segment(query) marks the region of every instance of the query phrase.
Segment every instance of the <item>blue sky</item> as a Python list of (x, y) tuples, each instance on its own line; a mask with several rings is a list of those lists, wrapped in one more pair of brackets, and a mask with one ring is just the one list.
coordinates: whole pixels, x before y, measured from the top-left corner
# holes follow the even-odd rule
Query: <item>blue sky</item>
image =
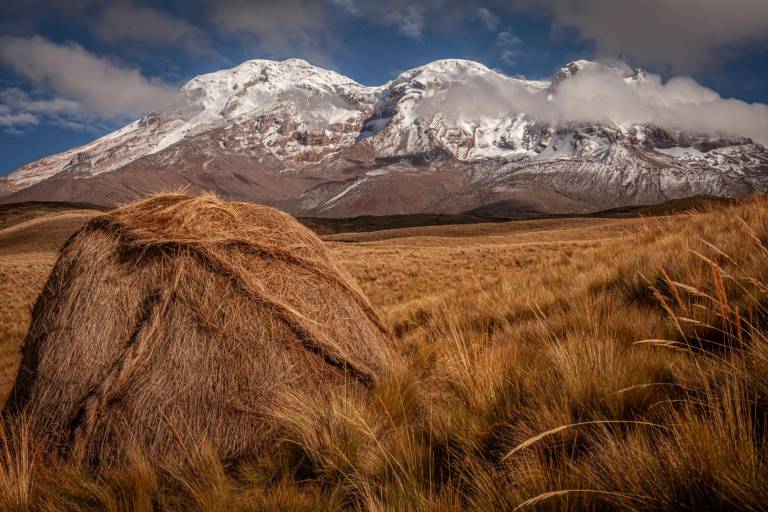
[(136, 0), (105, 1), (85, 0), (5, 0), (0, 8), (0, 175), (28, 162), (90, 141), (147, 112), (159, 108), (178, 87), (197, 74), (234, 66), (247, 59), (301, 57), (369, 85), (381, 84), (405, 70), (441, 58), (474, 59), (508, 74), (544, 79), (572, 59), (620, 58), (666, 77), (687, 75), (723, 96), (753, 103), (768, 103), (768, 2), (761, 0), (649, 0), (635, 3), (611, 0), (425, 1), (319, 0), (218, 0), (143, 2)]

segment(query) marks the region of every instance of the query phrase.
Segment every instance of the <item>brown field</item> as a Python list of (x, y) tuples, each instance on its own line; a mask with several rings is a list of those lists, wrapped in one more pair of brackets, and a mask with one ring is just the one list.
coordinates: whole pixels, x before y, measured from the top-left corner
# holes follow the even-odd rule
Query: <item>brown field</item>
[[(65, 463), (36, 463), (35, 444), (16, 431), (0, 456), (0, 500), (6, 508), (45, 510), (193, 509), (198, 510), (607, 510), (766, 510), (768, 501), (768, 342), (766, 338), (768, 275), (768, 202), (759, 198), (746, 203), (669, 216), (642, 218), (581, 218), (405, 228), (383, 231), (328, 235), (323, 237), (342, 266), (351, 272), (395, 333), (410, 365), (405, 375), (394, 375), (368, 395), (335, 396), (322, 403), (298, 403), (280, 416), (286, 425), (281, 448), (258, 459), (223, 463), (204, 446), (191, 448), (187, 465), (151, 468), (141, 463), (99, 477)], [(92, 212), (80, 210), (3, 218), (0, 229), (0, 393), (5, 397), (12, 384), (30, 309), (56, 257), (58, 247)]]

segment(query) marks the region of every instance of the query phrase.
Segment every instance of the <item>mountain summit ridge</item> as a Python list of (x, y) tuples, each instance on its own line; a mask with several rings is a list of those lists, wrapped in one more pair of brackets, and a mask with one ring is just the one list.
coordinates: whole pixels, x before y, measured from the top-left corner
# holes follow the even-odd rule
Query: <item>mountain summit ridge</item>
[(512, 215), (522, 212), (575, 213), (701, 194), (734, 197), (767, 189), (768, 151), (745, 137), (698, 134), (666, 130), (649, 124), (613, 122), (578, 122), (545, 118), (513, 105), (528, 104), (532, 111), (552, 108), (552, 98), (566, 82), (584, 74), (609, 74), (635, 87), (645, 87), (645, 72), (620, 64), (574, 61), (563, 67), (548, 82), (509, 77), (474, 61), (448, 58), (408, 70), (381, 86), (365, 86), (337, 72), (320, 68), (300, 59), (276, 61), (254, 59), (229, 69), (196, 76), (183, 85), (175, 102), (89, 144), (32, 162), (0, 179), (1, 201), (33, 199), (82, 200), (111, 205), (147, 192), (181, 186), (217, 192), (227, 197), (264, 202), (296, 214), (336, 216), (422, 212), (451, 213), (479, 208)]

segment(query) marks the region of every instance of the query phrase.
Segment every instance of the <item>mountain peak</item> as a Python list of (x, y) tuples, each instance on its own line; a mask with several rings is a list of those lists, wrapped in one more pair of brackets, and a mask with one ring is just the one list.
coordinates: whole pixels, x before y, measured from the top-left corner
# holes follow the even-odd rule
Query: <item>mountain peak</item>
[(581, 59), (570, 62), (560, 69), (553, 77), (551, 81), (551, 87), (553, 90), (562, 82), (567, 79), (572, 77), (581, 72), (606, 73), (614, 73), (625, 77), (639, 76), (642, 70), (633, 70), (623, 62), (619, 61), (611, 62), (600, 62)]
[(442, 59), (406, 71), (401, 73), (393, 80), (382, 87), (386, 88), (404, 84), (411, 83), (415, 84), (417, 88), (425, 88), (432, 83), (447, 83), (460, 82), (466, 78), (479, 76), (496, 73), (484, 65), (475, 61), (459, 59)]
[[(82, 147), (31, 163), (0, 181), (0, 195), (34, 187), (56, 187), (57, 181), (46, 182), (55, 175), (79, 185), (117, 170), (154, 170), (141, 175), (151, 178), (157, 168), (158, 175), (180, 180), (178, 169), (198, 175), (201, 184), (237, 173), (221, 190), (239, 195), (239, 184), (249, 182), (258, 193), (251, 199), (285, 197), (321, 178), (329, 180), (307, 196), (326, 198), (315, 205), (322, 214), (359, 195), (385, 193), (395, 176), (411, 176), (444, 165), (452, 169), (476, 169), (489, 176), (507, 164), (509, 169), (551, 170), (561, 180), (570, 175), (562, 170), (587, 163), (598, 171), (631, 168), (634, 176), (658, 175), (657, 168), (708, 168), (708, 178), (734, 168), (732, 180), (745, 190), (764, 186), (762, 181), (746, 182), (740, 176), (762, 172), (768, 159), (765, 150), (754, 145), (742, 147), (731, 141), (715, 143), (697, 134), (670, 132), (644, 125), (560, 122), (536, 113), (543, 102), (558, 83), (582, 73), (612, 74), (614, 78), (638, 85), (656, 78), (617, 62), (577, 60), (564, 65), (550, 83), (511, 78), (474, 61), (459, 59), (439, 60), (405, 72), (386, 84), (369, 87), (298, 58), (279, 61), (254, 59), (229, 69), (194, 77), (182, 89), (176, 104)], [(276, 186), (267, 196), (261, 179), (268, 175), (282, 183), (288, 174), (296, 181), (284, 182), (290, 193)], [(731, 194), (729, 186), (707, 181), (697, 190), (715, 195)], [(425, 188), (425, 208), (442, 201), (432, 184)], [(648, 181), (649, 198), (660, 188)], [(700, 150), (689, 149), (698, 141), (705, 141)], [(686, 180), (680, 190), (694, 190)], [(492, 183), (491, 191), (507, 190)], [(379, 213), (393, 213), (383, 206)], [(383, 188), (375, 190), (374, 180)]]
[(286, 65), (293, 65), (305, 67), (318, 67), (311, 64), (307, 61), (303, 59), (299, 58), (290, 58), (279, 62)]
[(284, 89), (297, 86), (308, 85), (315, 85), (319, 86), (339, 84), (359, 86), (357, 82), (334, 71), (315, 66), (302, 59), (290, 59), (279, 61), (255, 59), (246, 61), (236, 67), (193, 77), (182, 89), (182, 93), (203, 87), (207, 88), (236, 90), (242, 87), (248, 87), (258, 84), (271, 84), (273, 89)]
[(420, 75), (426, 74), (435, 75), (473, 75), (486, 73), (491, 71), (487, 66), (475, 61), (459, 59), (441, 59), (401, 73), (397, 78), (404, 77), (414, 78)]
[(460, 70), (483, 71), (489, 71), (489, 68), (480, 62), (464, 59), (439, 59), (415, 69), (446, 70)]

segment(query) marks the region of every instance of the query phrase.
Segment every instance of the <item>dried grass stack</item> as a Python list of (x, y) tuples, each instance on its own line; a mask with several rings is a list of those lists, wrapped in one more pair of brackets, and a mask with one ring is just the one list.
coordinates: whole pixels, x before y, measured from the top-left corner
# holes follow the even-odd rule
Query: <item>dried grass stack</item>
[(297, 390), (326, 392), (343, 383), (369, 385), (396, 363), (397, 355), (388, 331), (354, 282), (333, 264), (320, 240), (291, 217), (273, 209), (252, 204), (226, 203), (212, 196), (157, 195), (92, 219), (67, 242), (35, 307), (23, 354), (22, 364), (5, 413), (24, 413), (32, 420), (33, 434), (74, 459), (94, 463), (115, 463), (137, 449), (156, 461), (178, 452), (183, 445), (205, 439), (226, 459), (258, 451), (273, 440), (277, 427), (274, 413), (284, 393)]

